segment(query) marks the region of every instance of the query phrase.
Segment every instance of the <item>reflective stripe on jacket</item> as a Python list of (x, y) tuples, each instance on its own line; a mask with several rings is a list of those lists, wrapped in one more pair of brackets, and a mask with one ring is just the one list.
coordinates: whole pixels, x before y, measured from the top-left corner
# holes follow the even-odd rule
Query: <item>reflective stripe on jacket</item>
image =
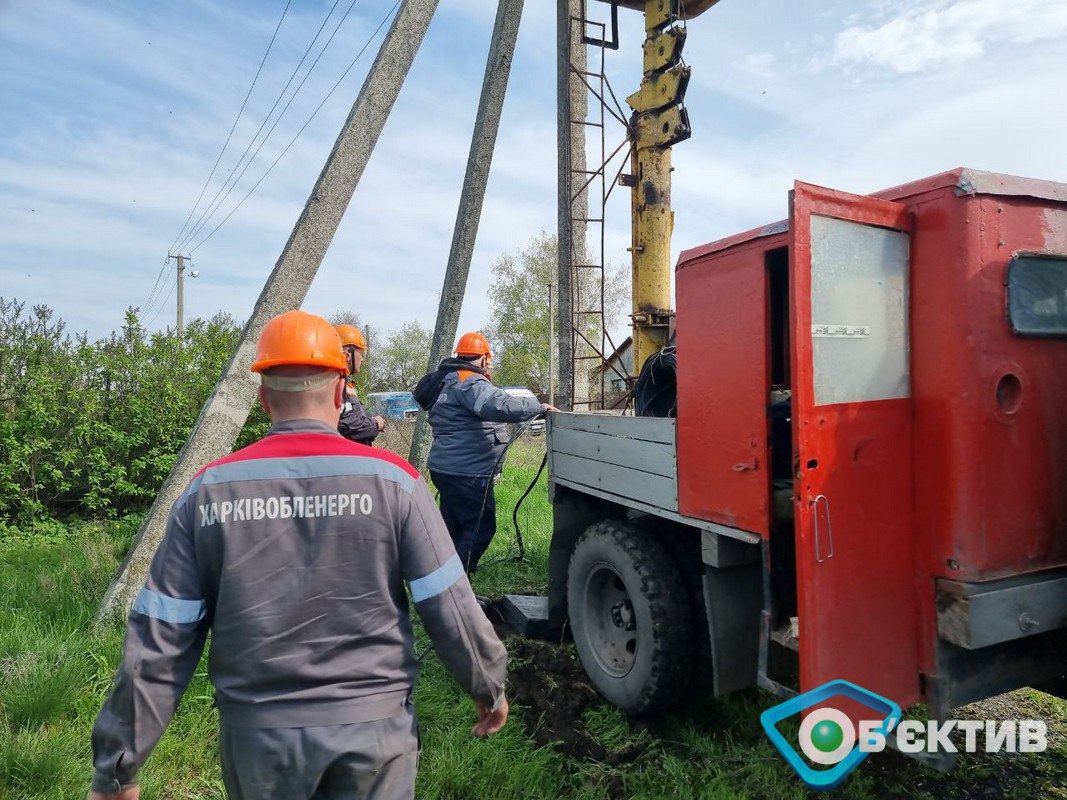
[(435, 437), (427, 460), (430, 470), (457, 475), (484, 477), (491, 476), (499, 456), (509, 438), (505, 423), (517, 423), (530, 419), (541, 412), (541, 404), (535, 398), (512, 396), (492, 384), (484, 375), (466, 370), (446, 374), (437, 400), (430, 409), (428, 416)]

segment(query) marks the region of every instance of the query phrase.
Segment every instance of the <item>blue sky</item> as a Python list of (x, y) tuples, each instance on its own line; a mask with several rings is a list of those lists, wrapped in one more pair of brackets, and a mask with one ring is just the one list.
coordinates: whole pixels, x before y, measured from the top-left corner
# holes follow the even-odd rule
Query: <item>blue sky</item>
[[(810, 0), (724, 0), (690, 24), (686, 56), (694, 71), (687, 101), (695, 135), (674, 150), (675, 252), (785, 217), (788, 191), (795, 178), (862, 194), (960, 165), (1067, 182), (1067, 4), (1050, 0)], [(59, 2), (55, 0), (0, 0), (0, 296), (50, 305), (72, 330), (103, 336), (120, 325), (126, 306), (146, 307), (167, 250), (183, 225), (225, 140), (285, 2)], [(443, 0), (411, 74), (303, 307), (322, 314), (350, 308), (380, 331), (417, 319), (431, 327), (448, 252), (495, 6), (490, 0)], [(528, 0), (460, 327), (479, 327), (489, 316), (485, 295), (492, 259), (555, 227), (555, 2)], [(201, 277), (186, 282), (186, 317), (208, 316), (221, 309), (245, 319), (292, 229), (373, 58), (380, 36), (278, 165), (234, 215), (192, 255)], [(216, 220), (225, 215), (286, 146), (393, 5), (393, 0), (357, 0), (350, 15)], [(264, 118), (333, 2), (294, 0), (206, 198), (211, 198)], [(637, 88), (641, 34), (639, 15), (622, 10), (622, 48), (608, 66), (620, 98)], [(629, 217), (626, 197), (620, 192), (606, 231), (609, 261), (626, 264)], [(148, 314), (153, 329), (173, 323), (172, 267)], [(351, 1), (342, 0), (324, 36)]]

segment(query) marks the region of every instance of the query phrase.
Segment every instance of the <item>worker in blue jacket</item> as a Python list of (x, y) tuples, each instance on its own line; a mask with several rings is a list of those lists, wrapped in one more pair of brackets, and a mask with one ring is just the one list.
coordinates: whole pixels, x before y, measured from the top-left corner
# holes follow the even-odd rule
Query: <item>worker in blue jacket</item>
[(492, 540), (496, 529), (495, 477), (501, 466), (501, 455), (509, 439), (506, 424), (522, 422), (554, 408), (533, 398), (512, 396), (492, 384), (488, 372), (491, 354), (488, 342), (479, 332), (465, 333), (457, 345), (454, 358), (444, 359), (436, 371), (421, 378), (414, 392), (415, 400), (427, 411), (434, 438), (428, 458), (428, 465), (433, 482), (439, 493), (440, 510), (462, 563), (469, 573), (476, 571), (478, 563)]

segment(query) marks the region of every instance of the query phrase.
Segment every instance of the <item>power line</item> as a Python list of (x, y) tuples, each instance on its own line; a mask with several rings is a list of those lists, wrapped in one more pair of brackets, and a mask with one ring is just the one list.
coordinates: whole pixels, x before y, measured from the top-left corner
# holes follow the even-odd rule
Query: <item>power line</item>
[(175, 283), (171, 283), (168, 291), (166, 295), (162, 296), (162, 300), (150, 319), (142, 324), (148, 329), (166, 306), (175, 290)]
[(189, 249), (191, 253), (211, 238), (254, 192), (285, 155), (347, 76), (399, 6), (401, 0), (396, 1), (379, 24), (352, 61), (302, 126), (270, 166), (252, 187), (216, 227), (195, 245)]
[(144, 304), (144, 309), (141, 314), (142, 319), (148, 312), (148, 308), (152, 305), (153, 298), (157, 291), (165, 271), (170, 256), (164, 258), (162, 265), (147, 299)]
[(347, 10), (335, 27), (333, 31), (307, 72), (279, 115), (251, 157), (245, 164), (236, 178), (226, 191), (211, 214), (187, 237), (186, 243), (191, 242), (196, 235), (201, 232), (211, 221), (212, 217), (219, 211), (231, 192), (235, 189), (262, 149), (284, 116), (326, 51), (332, 41), (351, 12), (357, 0), (352, 0)]
[[(192, 217), (200, 203), (213, 176), (224, 154), (247, 105), (247, 103), (276, 40), (277, 35), (286, 16), (292, 0), (287, 1), (281, 15), (236, 117), (217, 158), (213, 165), (208, 177), (175, 240), (168, 249), (168, 253), (174, 250), (175, 245), (185, 231)], [(161, 282), (169, 259), (164, 257), (163, 263), (143, 306), (142, 319), (149, 314), (154, 302), (159, 300), (158, 294), (162, 286)]]
[[(396, 0), (341, 75), (322, 99), (311, 114), (277, 157), (252, 187), (218, 224), (195, 246), (198, 247), (210, 239), (256, 190), (287, 153), (351, 72), (400, 5), (401, 0)], [(260, 149), (274, 129), (314, 68), (354, 6), (356, 0), (353, 0), (349, 7), (318, 55), (287, 104), (260, 145)], [(154, 322), (173, 294), (174, 288), (172, 285), (145, 327)], [(250, 166), (259, 150), (259, 148), (245, 166), (245, 170)], [(187, 242), (194, 232), (190, 232), (189, 236), (185, 237)], [(200, 225), (199, 230), (203, 229), (204, 225)], [(229, 188), (234, 188), (235, 184)]]
[[(269, 111), (224, 182), (219, 188), (205, 210), (201, 214), (194, 226), (177, 245), (179, 249), (183, 249), (188, 242), (205, 226), (210, 218), (225, 199), (225, 195), (220, 199), (225, 189), (226, 197), (241, 177), (234, 178), (249, 152), (281, 102), (321, 34), (341, 0), (334, 0), (334, 2), (320, 27), (306, 49), (303, 55), (295, 68)], [(273, 125), (276, 126), (307, 78), (314, 66), (313, 64)], [(274, 128), (273, 126), (260, 145), (260, 149)], [(248, 163), (255, 158), (254, 154)], [(244, 175), (243, 170), (239, 175)]]
[(168, 248), (168, 252), (173, 251), (178, 241), (182, 236), (201, 201), (211, 180), (215, 173), (246, 107), (247, 103), (260, 75), (266, 60), (272, 48), (292, 0), (287, 1), (252, 81), (241, 105), (234, 122), (203, 186), (196, 201), (172, 245)]

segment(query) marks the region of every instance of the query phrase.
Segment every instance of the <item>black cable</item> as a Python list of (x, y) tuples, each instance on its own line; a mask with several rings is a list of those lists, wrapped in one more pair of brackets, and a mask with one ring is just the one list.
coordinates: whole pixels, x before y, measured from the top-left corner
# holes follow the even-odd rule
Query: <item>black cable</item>
[(520, 507), (535, 487), (547, 463), (547, 451), (536, 475), (513, 509), (512, 520), (519, 552), (514, 556), (510, 555), (501, 557), (488, 562), (481, 567), (487, 567), (511, 561), (523, 561), (525, 557), (525, 545), (517, 518)]
[(422, 659), (430, 652), (432, 652), (434, 648), (432, 640), (431, 640), (425, 644), (421, 651), (415, 653), (417, 663), (421, 663)]
[[(480, 528), (489, 494), (494, 488), (493, 478), (497, 473), (509, 449), (525, 432), (533, 422), (544, 417), (546, 412), (542, 411), (521, 424), (514, 435), (505, 445), (495, 463), (484, 494), (475, 530), (476, 534)], [(523, 560), (525, 552), (520, 533), (520, 552), (518, 557), (510, 556), (502, 557), (486, 563), (483, 567), (491, 566), (513, 560), (519, 561)], [(468, 553), (468, 561), (464, 566), (466, 571), (470, 573), (470, 553)], [(538, 478), (542, 470), (538, 470)], [(519, 504), (525, 499), (525, 494)], [(547, 452), (544, 460), (547, 461)], [(532, 484), (527, 493), (532, 489)]]
[(162, 301), (155, 311), (150, 320), (146, 321), (142, 321), (144, 328), (148, 329), (154, 322), (168, 302), (175, 291), (175, 284), (171, 283), (167, 294), (163, 297)]
[(517, 543), (519, 550), (518, 560), (523, 560), (525, 553), (525, 546), (522, 537), (521, 530), (518, 523), (517, 515), (523, 503), (533, 490), (545, 468), (547, 465), (547, 449), (543, 458), (541, 464), (533, 480), (528, 487), (517, 503), (513, 511), (512, 518)]

